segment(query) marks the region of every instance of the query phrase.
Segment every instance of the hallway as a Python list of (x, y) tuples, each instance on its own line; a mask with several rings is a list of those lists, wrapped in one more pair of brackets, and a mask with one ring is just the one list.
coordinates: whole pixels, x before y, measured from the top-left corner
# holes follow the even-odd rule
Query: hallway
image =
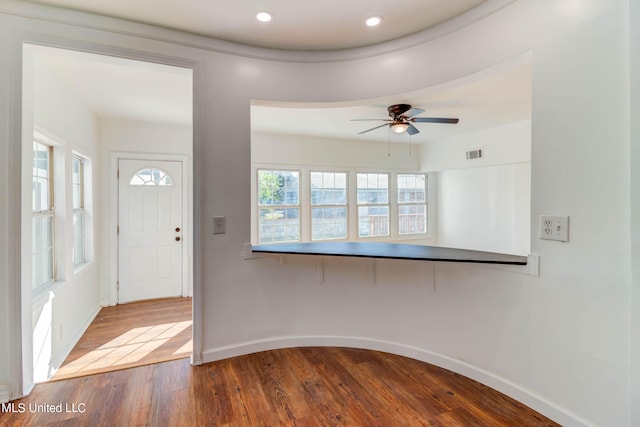
[(173, 298), (131, 303), (102, 308), (85, 333), (53, 377), (53, 381), (135, 367), (189, 357), (192, 351), (192, 298)]

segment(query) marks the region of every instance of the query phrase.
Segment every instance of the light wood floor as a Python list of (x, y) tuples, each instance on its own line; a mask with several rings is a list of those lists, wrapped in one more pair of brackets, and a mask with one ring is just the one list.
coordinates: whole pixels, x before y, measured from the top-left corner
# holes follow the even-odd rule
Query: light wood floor
[(192, 298), (173, 298), (132, 303), (103, 308), (96, 317), (52, 379), (57, 380), (87, 375), (189, 357), (192, 351)]
[[(68, 380), (39, 384), (28, 398), (14, 402), (15, 412), (23, 405), (24, 413), (0, 413), (0, 425), (23, 426), (274, 426), (430, 426), (434, 427), (447, 426), (558, 426), (536, 412), (489, 388), (457, 374), (416, 360), (374, 351), (342, 348), (309, 347), (262, 352), (193, 367), (185, 359)], [(62, 413), (38, 411), (37, 405), (60, 405)]]

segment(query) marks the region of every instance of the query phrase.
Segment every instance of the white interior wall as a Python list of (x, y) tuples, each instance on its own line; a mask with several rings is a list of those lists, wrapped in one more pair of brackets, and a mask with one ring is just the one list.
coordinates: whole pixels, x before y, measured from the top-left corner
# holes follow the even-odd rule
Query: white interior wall
[(437, 233), (439, 246), (523, 255), (530, 254), (530, 181), (531, 163), (527, 163), (452, 170), (439, 172), (437, 180)]
[[(13, 140), (14, 144), (9, 143), (10, 138), (20, 138), (22, 124), (15, 121), (12, 116), (15, 108), (10, 107), (11, 102), (22, 98), (22, 90), (18, 91), (13, 86), (0, 83), (0, 99), (7, 100), (0, 103), (0, 134), (5, 142), (0, 142), (0, 212), (0, 232), (6, 237), (0, 240), (0, 403), (7, 401), (21, 391), (20, 384), (22, 377), (22, 355), (20, 349), (15, 348), (16, 338), (21, 337), (22, 322), (16, 322), (16, 315), (22, 310), (21, 289), (15, 285), (16, 279), (20, 277), (20, 257), (17, 253), (19, 249), (12, 243), (12, 239), (20, 239), (20, 218), (21, 208), (11, 214), (8, 207), (13, 203), (21, 204), (21, 165), (18, 159), (21, 157), (22, 145)], [(19, 50), (15, 47), (11, 50), (7, 49), (7, 56), (0, 56), (0, 67), (7, 79), (21, 80), (22, 70), (10, 69), (10, 57), (20, 56), (21, 46)], [(0, 29), (0, 38), (6, 41), (10, 33), (3, 25)]]
[(191, 155), (193, 134), (191, 124), (169, 124), (153, 122), (149, 122), (120, 118), (101, 117), (99, 121), (100, 153), (102, 160), (112, 152), (156, 153)]
[[(640, 402), (640, 363), (636, 362), (640, 359), (640, 189), (638, 185), (640, 181), (640, 79), (632, 77), (640, 75), (640, 25), (631, 25), (630, 48), (630, 78), (631, 134), (631, 153), (630, 157), (631, 165), (631, 257), (632, 273), (631, 294), (631, 314), (630, 318), (631, 330), (631, 349), (629, 358), (631, 362), (630, 379), (630, 402)], [(640, 22), (640, 1), (631, 1), (630, 7), (629, 24)], [(640, 425), (640, 405), (631, 405), (631, 425)]]
[[(34, 359), (34, 381), (45, 381), (63, 361), (99, 310), (99, 266), (91, 257), (88, 264), (75, 270), (71, 257), (73, 232), (71, 214), (72, 210), (71, 199), (63, 196), (71, 194), (71, 157), (74, 151), (86, 156), (90, 165), (87, 169), (94, 172), (89, 183), (87, 195), (86, 234), (92, 238), (92, 245), (99, 248), (101, 243), (96, 227), (101, 219), (99, 205), (92, 203), (91, 190), (97, 186), (97, 118), (42, 61), (42, 55), (32, 46), (25, 47), (25, 64), (33, 64), (33, 73), (25, 74), (25, 85), (30, 88), (24, 91), (33, 95), (32, 111), (25, 111), (26, 130), (34, 127), (57, 143), (54, 150), (56, 180), (64, 186), (56, 186), (56, 218), (58, 281), (44, 293), (33, 293), (32, 298), (32, 320)], [(23, 188), (30, 193), (31, 183), (31, 136), (27, 134), (24, 146), (23, 170), (24, 176)], [(30, 252), (31, 232), (30, 221), (25, 221), (23, 229), (23, 254)], [(27, 284), (31, 284), (31, 256), (23, 256), (23, 277)], [(31, 211), (31, 199), (27, 193), (22, 206), (25, 211)], [(88, 247), (88, 256), (94, 252)]]
[[(459, 169), (483, 167), (529, 162), (531, 161), (531, 120), (526, 120), (472, 132), (465, 133), (454, 137), (436, 141), (430, 141), (425, 144), (421, 152), (421, 165), (423, 170), (434, 171), (445, 171)], [(466, 152), (475, 149), (483, 149), (483, 158), (470, 160), (466, 160)]]
[[(10, 78), (0, 82), (0, 93), (8, 93), (9, 106), (0, 105), (0, 144), (10, 156), (1, 160), (10, 173), (0, 193), (8, 192), (9, 203), (3, 206), (0, 234), (8, 234), (16, 220), (14, 171), (9, 163), (16, 160), (14, 110), (21, 103), (12, 90), (20, 64), (17, 44), (27, 38), (64, 40), (66, 46), (89, 49), (104, 46), (125, 52), (193, 60), (196, 65), (196, 188), (201, 246), (195, 260), (201, 259), (202, 289), (201, 295), (204, 356), (205, 361), (262, 348), (303, 344), (343, 344), (385, 349), (436, 362), (509, 393), (565, 425), (630, 425), (629, 370), (639, 362), (629, 360), (630, 296), (629, 230), (630, 192), (629, 147), (628, 1), (519, 0), (472, 25), (422, 44), (373, 57), (345, 61), (307, 62), (308, 53), (291, 62), (255, 59), (279, 54), (239, 46), (240, 56), (217, 52), (221, 44), (171, 32), (177, 43), (156, 41), (163, 30), (103, 20), (101, 24), (129, 30), (128, 35), (86, 28), (86, 16), (65, 12), (65, 25), (0, 13), (0, 64)], [(542, 213), (571, 215), (571, 242), (563, 243), (532, 240), (532, 252), (541, 256), (539, 277), (472, 265), (386, 261), (375, 261), (376, 282), (370, 282), (371, 260), (335, 258), (325, 261), (324, 283), (318, 283), (317, 262), (313, 257), (269, 257), (244, 261), (242, 254), (250, 230), (250, 132), (248, 128), (250, 99), (293, 101), (332, 101), (369, 98), (440, 84), (494, 65), (531, 49), (533, 61), (532, 170), (532, 235), (537, 235), (536, 217)], [(227, 215), (227, 234), (211, 235), (210, 216)], [(8, 287), (16, 273), (3, 272), (3, 287)], [(11, 382), (9, 368), (4, 368), (0, 382)], [(15, 11), (21, 7), (12, 2), (1, 7)], [(16, 345), (7, 327), (0, 329)], [(19, 256), (10, 255), (10, 264), (21, 261)]]
[[(525, 255), (530, 254), (531, 216), (531, 182), (530, 178), (531, 164), (531, 121), (527, 120), (467, 133), (443, 140), (427, 142), (421, 152), (423, 170), (437, 171), (437, 244), (441, 246)], [(483, 158), (466, 160), (466, 151), (482, 149)]]
[(420, 171), (420, 161), (419, 146), (415, 145), (394, 143), (390, 144), (373, 141), (359, 141), (343, 139), (331, 139), (299, 135), (294, 135), (252, 132), (251, 137), (251, 164), (279, 164), (357, 168), (393, 170)]

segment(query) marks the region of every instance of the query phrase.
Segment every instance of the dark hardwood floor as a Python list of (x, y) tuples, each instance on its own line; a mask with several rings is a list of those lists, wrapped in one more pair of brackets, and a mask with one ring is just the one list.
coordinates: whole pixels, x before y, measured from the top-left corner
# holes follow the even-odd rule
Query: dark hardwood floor
[(29, 397), (13, 402), (14, 412), (0, 412), (0, 426), (311, 426), (552, 426), (558, 425), (534, 411), (496, 391), (455, 373), (409, 358), (368, 350), (326, 347), (306, 347), (262, 352), (192, 367), (187, 359), (178, 360), (79, 378), (39, 384)]

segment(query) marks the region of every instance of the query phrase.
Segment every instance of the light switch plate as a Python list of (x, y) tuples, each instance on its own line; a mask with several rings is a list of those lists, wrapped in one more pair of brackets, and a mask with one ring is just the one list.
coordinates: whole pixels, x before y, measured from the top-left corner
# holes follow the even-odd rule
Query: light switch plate
[(226, 232), (226, 218), (223, 216), (219, 216), (217, 217), (213, 217), (213, 234), (225, 234)]
[(541, 239), (561, 241), (565, 242), (569, 241), (569, 216), (556, 216), (540, 215), (539, 236)]

